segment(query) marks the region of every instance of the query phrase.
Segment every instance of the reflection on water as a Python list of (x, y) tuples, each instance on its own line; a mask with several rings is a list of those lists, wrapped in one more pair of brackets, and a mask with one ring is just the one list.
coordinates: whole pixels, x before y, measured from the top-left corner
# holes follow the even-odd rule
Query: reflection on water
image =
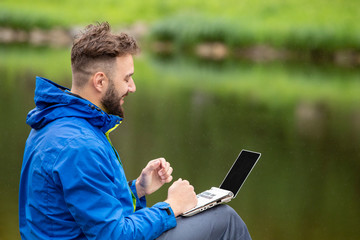
[[(357, 121), (356, 105), (351, 108), (337, 104), (329, 105), (308, 101), (276, 107), (260, 99), (255, 100), (248, 95), (235, 94), (232, 88), (227, 94), (226, 89), (213, 89), (204, 83), (202, 87), (188, 79), (182, 79), (183, 75), (188, 77), (188, 72), (172, 73), (178, 66), (152, 63), (146, 59), (138, 60), (135, 78), (137, 85), (137, 92), (128, 96), (125, 106), (126, 119), (111, 137), (122, 158), (128, 178), (136, 178), (149, 159), (164, 156), (174, 167), (174, 179), (181, 177), (189, 180), (198, 192), (220, 184), (227, 171), (242, 148), (261, 152), (262, 156), (237, 197), (230, 204), (245, 220), (254, 239), (353, 239), (360, 235), (360, 231), (357, 226), (360, 219), (360, 175), (360, 151), (358, 144), (360, 137)], [(10, 74), (11, 70), (1, 68), (7, 78), (3, 81), (16, 83), (0, 89), (1, 111), (1, 124), (0, 215), (0, 239), (19, 239), (17, 225), (17, 189), (24, 144), (30, 129), (25, 124), (26, 113), (33, 107), (33, 96), (35, 73), (25, 70)], [(147, 199), (149, 206), (167, 197), (165, 188)], [(246, 74), (259, 70), (249, 66), (242, 69)], [(70, 87), (68, 78), (56, 80), (62, 84)], [(279, 91), (279, 100), (288, 93)], [(192, 72), (205, 71), (195, 67)], [(219, 76), (233, 70), (225, 69)], [(274, 70), (269, 69), (269, 76)], [(344, 89), (339, 89), (340, 96)]]

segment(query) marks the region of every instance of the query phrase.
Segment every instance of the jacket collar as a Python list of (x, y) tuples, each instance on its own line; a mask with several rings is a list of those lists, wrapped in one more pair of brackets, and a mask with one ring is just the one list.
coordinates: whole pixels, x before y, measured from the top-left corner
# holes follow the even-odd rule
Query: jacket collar
[(42, 128), (50, 122), (63, 117), (77, 117), (86, 119), (89, 123), (98, 128), (105, 133), (116, 128), (121, 123), (122, 119), (118, 116), (108, 114), (89, 101), (70, 93), (70, 89), (57, 84), (45, 78), (40, 77), (36, 77), (36, 84), (34, 101), (35, 101), (36, 108), (30, 111), (27, 117), (27, 124), (36, 129)]

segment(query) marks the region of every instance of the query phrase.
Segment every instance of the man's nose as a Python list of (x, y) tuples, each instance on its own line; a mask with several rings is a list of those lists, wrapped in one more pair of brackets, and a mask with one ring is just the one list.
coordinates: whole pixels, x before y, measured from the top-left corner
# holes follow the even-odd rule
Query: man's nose
[(131, 77), (131, 80), (129, 86), (129, 92), (130, 92), (132, 93), (136, 91), (136, 86), (134, 81)]

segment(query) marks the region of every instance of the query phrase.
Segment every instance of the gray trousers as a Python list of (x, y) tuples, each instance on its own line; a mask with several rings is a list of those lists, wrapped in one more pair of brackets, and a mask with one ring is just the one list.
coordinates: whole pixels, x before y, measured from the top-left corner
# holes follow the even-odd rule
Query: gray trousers
[(222, 239), (237, 240), (251, 240), (251, 238), (247, 228), (244, 222), (238, 214), (229, 205), (220, 205), (191, 217), (177, 217), (177, 225), (176, 227), (165, 232), (157, 239), (160, 240), (206, 240), (211, 239), (218, 240)]

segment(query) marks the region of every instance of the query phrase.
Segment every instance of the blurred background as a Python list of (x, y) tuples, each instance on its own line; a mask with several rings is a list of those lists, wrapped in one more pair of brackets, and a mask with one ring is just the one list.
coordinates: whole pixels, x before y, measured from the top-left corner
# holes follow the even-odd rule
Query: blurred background
[[(0, 240), (20, 239), (18, 228), (18, 187), (24, 144), (31, 128), (25, 124), (27, 112), (33, 108), (35, 76), (43, 76), (67, 87), (71, 88), (70, 50), (73, 37), (88, 24), (104, 21), (111, 23), (114, 32), (124, 31), (136, 36), (142, 48), (142, 53), (136, 57), (134, 79), (137, 85), (137, 92), (128, 96), (125, 106), (126, 119), (112, 136), (113, 142), (119, 152), (129, 179), (135, 179), (149, 160), (164, 156), (174, 167), (174, 179), (181, 177), (190, 180), (197, 192), (219, 185), (242, 148), (260, 152), (262, 156), (236, 198), (230, 204), (246, 222), (253, 239), (357, 239), (360, 235), (360, 147), (360, 2), (355, 0), (242, 0), (209, 0), (205, 1), (185, 0), (160, 1), (70, 0), (55, 1), (35, 0), (0, 0), (0, 166)], [(167, 187), (148, 197), (148, 206), (166, 198)]]

